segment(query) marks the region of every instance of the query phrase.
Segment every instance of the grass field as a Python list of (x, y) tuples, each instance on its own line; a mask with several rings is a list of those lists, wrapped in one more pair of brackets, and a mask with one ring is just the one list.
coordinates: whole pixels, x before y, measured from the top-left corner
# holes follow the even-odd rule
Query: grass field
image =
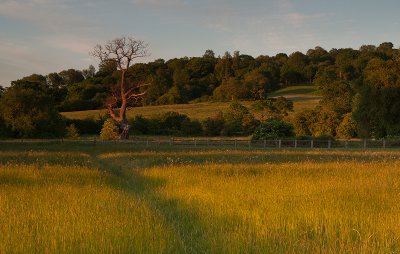
[(9, 144), (0, 146), (0, 253), (280, 253), (398, 253), (400, 249), (400, 205), (398, 201), (400, 190), (400, 151), (290, 150), (286, 151), (258, 150), (229, 151), (223, 150), (144, 150), (122, 145), (98, 146), (66, 144)]
[[(131, 108), (127, 114), (129, 119), (140, 114), (146, 117), (150, 117), (157, 114), (170, 111), (174, 111), (188, 115), (190, 118), (202, 120), (214, 115), (219, 111), (225, 111), (229, 106), (230, 102), (202, 102), (204, 103), (170, 105), (154, 106)], [(294, 111), (296, 112), (305, 109), (312, 109), (318, 104), (320, 97), (316, 86), (304, 85), (306, 86), (294, 86), (285, 88), (277, 91), (270, 96), (272, 97), (283, 96), (293, 101), (294, 103)], [(89, 110), (85, 111), (65, 112), (61, 114), (72, 119), (83, 119), (88, 117), (97, 118), (102, 115), (106, 114), (106, 110)], [(242, 104), (248, 107), (255, 102), (247, 101), (242, 102)]]

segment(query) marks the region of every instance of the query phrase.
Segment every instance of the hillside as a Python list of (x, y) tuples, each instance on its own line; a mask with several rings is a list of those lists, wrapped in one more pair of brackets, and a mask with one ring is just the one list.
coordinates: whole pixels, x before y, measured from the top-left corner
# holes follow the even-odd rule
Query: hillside
[[(197, 119), (201, 120), (213, 115), (219, 111), (223, 111), (229, 107), (230, 102), (203, 102), (201, 103), (167, 105), (151, 106), (131, 108), (128, 112), (128, 118), (131, 118), (137, 115), (142, 115), (147, 117), (169, 111), (173, 111), (188, 115), (191, 119)], [(270, 97), (276, 97), (283, 96), (293, 101), (294, 105), (294, 112), (300, 111), (306, 109), (312, 109), (318, 104), (320, 97), (318, 87), (310, 85), (305, 85), (303, 86), (292, 86), (281, 89), (271, 94)], [(106, 110), (88, 110), (86, 111), (63, 112), (62, 115), (68, 118), (73, 119), (96, 118), (102, 115), (106, 114)], [(241, 101), (242, 104), (248, 107), (254, 102), (251, 101)]]

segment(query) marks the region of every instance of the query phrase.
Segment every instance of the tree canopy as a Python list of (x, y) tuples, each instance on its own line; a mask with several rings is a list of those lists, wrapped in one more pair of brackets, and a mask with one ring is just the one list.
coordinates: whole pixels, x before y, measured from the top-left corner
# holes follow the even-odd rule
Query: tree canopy
[[(145, 46), (145, 43), (128, 38), (120, 38), (100, 46), (96, 46), (95, 51), (101, 61), (97, 69), (92, 65), (83, 70), (68, 69), (46, 75), (34, 74), (12, 82), (10, 88), (0, 88), (0, 97), (4, 97), (3, 104), (17, 99), (16, 93), (22, 95), (37, 91), (36, 98), (40, 104), (44, 97), (49, 101), (56, 111), (71, 111), (103, 108), (112, 105), (112, 109), (121, 108), (122, 99), (110, 100), (109, 94), (121, 93), (121, 84), (125, 82), (138, 88), (134, 93), (143, 95), (141, 100), (130, 106), (157, 105), (209, 101), (220, 101), (245, 100), (264, 101), (271, 100), (268, 95), (275, 90), (290, 85), (312, 83), (320, 88), (322, 99), (319, 107), (308, 112), (300, 112), (291, 119), (297, 134), (312, 135), (326, 134), (333, 135), (349, 133), (363, 137), (380, 137), (400, 135), (400, 104), (398, 99), (400, 94), (399, 74), (400, 70), (400, 50), (395, 48), (392, 42), (385, 42), (378, 45), (363, 45), (358, 49), (344, 48), (327, 50), (320, 47), (309, 49), (306, 53), (294, 52), (290, 54), (280, 53), (273, 56), (262, 55), (255, 57), (243, 54), (238, 51), (226, 52), (221, 56), (216, 56), (212, 50), (206, 50), (202, 56), (176, 58), (168, 60), (159, 59), (146, 63), (132, 63), (133, 58), (147, 54), (146, 46), (119, 62), (115, 61), (120, 49), (125, 53), (130, 51), (122, 45)], [(21, 135), (32, 135), (27, 131), (17, 130), (12, 122), (8, 108), (3, 108), (1, 118), (3, 122), (10, 121), (9, 125)], [(290, 107), (285, 101), (280, 100), (280, 107)], [(140, 84), (146, 84), (146, 93), (140, 88)], [(345, 126), (349, 126), (353, 129), (346, 133)], [(280, 115), (285, 115), (289, 111), (285, 109)], [(210, 127), (214, 120), (210, 119)], [(358, 131), (353, 131), (355, 125)]]

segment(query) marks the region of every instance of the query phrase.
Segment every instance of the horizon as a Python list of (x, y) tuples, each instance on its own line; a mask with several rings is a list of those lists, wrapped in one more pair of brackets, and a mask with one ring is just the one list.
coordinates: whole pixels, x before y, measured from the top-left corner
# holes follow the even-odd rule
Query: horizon
[(355, 1), (349, 2), (342, 0), (333, 3), (325, 0), (317, 4), (312, 1), (286, 0), (261, 1), (257, 0), (246, 2), (220, 0), (216, 2), (208, 1), (197, 2), (190, 0), (122, 0), (111, 3), (106, 1), (44, 0), (0, 0), (0, 30), (3, 35), (0, 39), (0, 85), (8, 87), (10, 82), (35, 73), (43, 75), (72, 68), (79, 70), (85, 69), (91, 64), (98, 68), (98, 60), (90, 57), (89, 52), (96, 45), (121, 36), (128, 36), (148, 42), (151, 56), (138, 62), (149, 62), (159, 59), (169, 60), (174, 58), (202, 56), (207, 49), (213, 50), (216, 56), (221, 56), (227, 51), (231, 52), (236, 51), (255, 57), (262, 55), (274, 56), (279, 53), (289, 54), (298, 51), (305, 53), (309, 49), (319, 46), (328, 51), (334, 48), (349, 48), (358, 49), (363, 45), (378, 45), (384, 42), (391, 42), (397, 47), (400, 35), (394, 32), (400, 22), (396, 12), (399, 2), (389, 0), (378, 3), (371, 1)]

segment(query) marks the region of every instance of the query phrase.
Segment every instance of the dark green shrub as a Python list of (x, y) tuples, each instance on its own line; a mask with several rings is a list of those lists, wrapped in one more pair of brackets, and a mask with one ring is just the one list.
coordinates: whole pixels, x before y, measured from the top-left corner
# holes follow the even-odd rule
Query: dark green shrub
[(96, 120), (91, 118), (87, 118), (85, 119), (66, 119), (66, 125), (68, 126), (72, 124), (77, 128), (78, 132), (82, 135), (98, 135), (100, 132), (102, 128), (103, 122), (104, 124), (105, 119), (100, 119)]
[(7, 127), (4, 121), (1, 117), (0, 115), (0, 138), (3, 138), (12, 137), (12, 133), (10, 129), (8, 128)]
[(201, 135), (203, 132), (202, 125), (200, 121), (196, 120), (185, 120), (182, 122), (181, 129), (182, 133), (185, 135)]
[(222, 112), (220, 112), (215, 115), (216, 116), (210, 117), (209, 117), (205, 120), (204, 120), (202, 124), (203, 124), (204, 134), (208, 136), (216, 136), (221, 135), (221, 133), (224, 128), (224, 120)]
[(138, 115), (133, 118), (134, 119), (129, 119), (129, 123), (131, 126), (130, 131), (134, 134), (142, 134), (147, 135), (152, 134), (156, 134), (156, 127), (154, 123), (155, 122), (150, 119), (146, 118), (145, 117), (141, 115)]
[(260, 125), (256, 130), (253, 135), (252, 139), (255, 140), (273, 139), (289, 137), (293, 137), (294, 135), (294, 130), (293, 126), (289, 123), (279, 120), (270, 120), (260, 124)]
[(152, 120), (157, 128), (155, 129), (156, 134), (169, 135), (181, 135), (183, 134), (182, 130), (182, 126), (183, 122), (188, 121), (190, 121), (190, 118), (186, 115), (175, 112), (166, 112), (158, 115), (154, 118)]

